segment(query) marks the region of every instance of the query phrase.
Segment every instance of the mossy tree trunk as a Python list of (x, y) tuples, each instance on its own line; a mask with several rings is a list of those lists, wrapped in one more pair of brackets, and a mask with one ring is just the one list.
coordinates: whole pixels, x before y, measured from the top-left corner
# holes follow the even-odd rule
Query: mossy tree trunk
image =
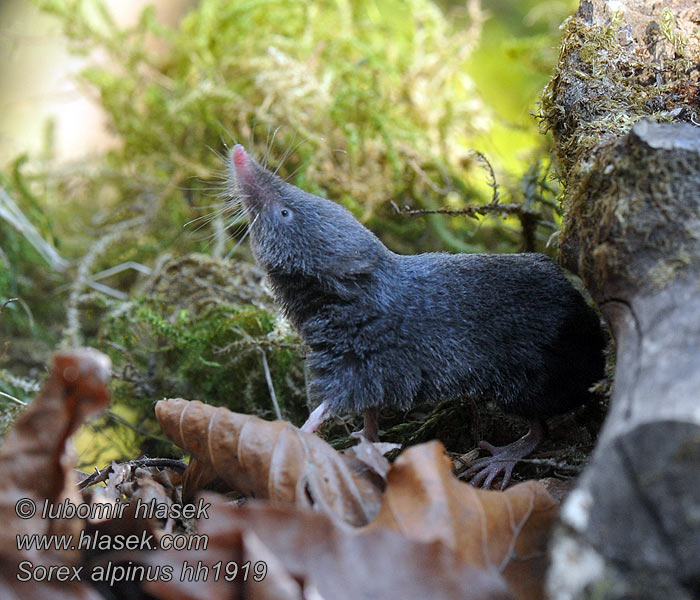
[(543, 117), (554, 134), (566, 187), (560, 251), (561, 262), (581, 276), (610, 326), (616, 343), (617, 365), (609, 414), (590, 464), (563, 509), (563, 525), (553, 545), (549, 586), (552, 598), (692, 598), (700, 591), (700, 292), (700, 37), (700, 4), (695, 0), (646, 1), (636, 0), (583, 0), (577, 13), (565, 23), (559, 66), (543, 98)]

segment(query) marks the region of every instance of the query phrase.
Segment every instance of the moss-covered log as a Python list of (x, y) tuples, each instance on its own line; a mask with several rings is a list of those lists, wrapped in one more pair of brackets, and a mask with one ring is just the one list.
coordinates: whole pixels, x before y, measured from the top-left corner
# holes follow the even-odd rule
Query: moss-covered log
[(700, 38), (700, 7), (695, 0), (673, 0), (666, 2), (583, 0), (577, 13), (565, 23), (559, 66), (543, 98), (543, 118), (554, 134), (565, 186), (564, 204), (566, 213), (560, 240), (561, 262), (581, 275), (608, 322), (616, 342), (617, 365), (610, 411), (591, 463), (563, 509), (563, 527), (554, 545), (550, 589), (553, 598), (692, 598), (700, 588), (700, 479), (700, 312)]

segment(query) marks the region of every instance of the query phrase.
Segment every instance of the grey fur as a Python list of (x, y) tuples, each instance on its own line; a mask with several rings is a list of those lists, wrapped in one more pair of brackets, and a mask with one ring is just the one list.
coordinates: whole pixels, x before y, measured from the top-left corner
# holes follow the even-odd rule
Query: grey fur
[(572, 409), (587, 400), (589, 387), (603, 376), (603, 336), (598, 318), (555, 263), (542, 254), (512, 254), (506, 255), (433, 253), (401, 256), (390, 251), (343, 207), (289, 185), (247, 157), (242, 167), (232, 169), (241, 198), (251, 217), (250, 235), (254, 257), (267, 273), (279, 305), (309, 345), (310, 395), (328, 404), (333, 415), (391, 406), (404, 409), (420, 401), (430, 402), (467, 397), (493, 398), (511, 412), (530, 417), (544, 417)]

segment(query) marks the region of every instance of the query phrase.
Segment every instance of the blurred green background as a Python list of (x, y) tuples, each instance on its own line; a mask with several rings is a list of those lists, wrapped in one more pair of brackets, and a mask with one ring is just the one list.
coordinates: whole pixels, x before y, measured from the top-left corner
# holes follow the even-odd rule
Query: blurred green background
[[(282, 416), (300, 424), (308, 412), (301, 341), (277, 313), (244, 242), (244, 226), (232, 222), (225, 184), (227, 148), (240, 141), (295, 185), (344, 204), (395, 251), (512, 252), (521, 250), (556, 251), (545, 244), (558, 229), (557, 185), (548, 138), (538, 131), (537, 100), (556, 63), (559, 25), (577, 6), (572, 1), (406, 2), (400, 0), (293, 2), (264, 0), (148, 2), (58, 0), (6, 0), (0, 4), (0, 142), (0, 302), (17, 297), (0, 312), (0, 406), (7, 426), (21, 405), (33, 399), (55, 348), (87, 344), (108, 352), (114, 363), (112, 411), (80, 434), (81, 462), (92, 465), (145, 452), (158, 455), (169, 451), (152, 417), (155, 400), (181, 395), (274, 419), (273, 393)], [(421, 210), (483, 206), (491, 203), (495, 179), (501, 203), (517, 207), (508, 214), (492, 210), (477, 217), (398, 214), (392, 205)]]

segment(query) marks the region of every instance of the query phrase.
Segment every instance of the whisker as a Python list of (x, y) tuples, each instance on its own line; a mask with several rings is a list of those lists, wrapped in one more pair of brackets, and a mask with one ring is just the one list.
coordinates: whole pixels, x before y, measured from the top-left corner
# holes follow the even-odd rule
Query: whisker
[(220, 126), (220, 133), (219, 137), (222, 144), (228, 153), (229, 150), (229, 146), (223, 136), (225, 134), (226, 134), (234, 146), (237, 142), (235, 137), (231, 131), (222, 123), (220, 119), (216, 119), (216, 123)]
[(263, 168), (267, 168), (267, 161), (269, 157), (269, 144), (270, 138), (271, 126), (268, 125), (263, 154), (260, 161)]
[(197, 217), (192, 219), (184, 224), (183, 227), (186, 227), (192, 224), (202, 222), (205, 224), (209, 222), (217, 216), (223, 215), (226, 209), (219, 209)]
[[(244, 216), (240, 213), (232, 218), (226, 226), (218, 226), (211, 232), (203, 236), (194, 238), (198, 241), (202, 242), (220, 239), (220, 236), (235, 227), (234, 231), (232, 235), (237, 236), (242, 229), (246, 227), (246, 220), (241, 218)], [(207, 221), (203, 222), (193, 229), (192, 233), (200, 232), (205, 226), (210, 225), (213, 221), (218, 220), (220, 221), (223, 211), (219, 211), (216, 213), (205, 215), (208, 219)]]
[(195, 227), (190, 230), (194, 233), (198, 232), (204, 229), (214, 221), (216, 216), (218, 215), (214, 215), (213, 218), (210, 219), (204, 222), (200, 223)]
[[(218, 159), (225, 162), (227, 160), (225, 154), (219, 150), (216, 149), (211, 146), (207, 145), (207, 149), (211, 151)], [(226, 147), (225, 145), (224, 143), (224, 147)], [(227, 151), (228, 153), (228, 148)]]
[(283, 154), (276, 168), (272, 174), (277, 175), (278, 171), (279, 171), (290, 154), (292, 150), (292, 146), (293, 146), (296, 140), (296, 132), (293, 132), (293, 136)]
[(226, 231), (235, 226), (238, 226), (246, 222), (241, 216), (237, 219), (232, 220), (229, 224), (224, 227), (224, 231)]
[[(290, 143), (288, 151), (284, 155), (277, 168), (275, 169), (274, 174), (276, 175), (285, 162), (289, 156), (298, 150), (299, 147), (310, 140), (308, 137), (301, 140), (292, 148)], [(293, 137), (292, 144), (294, 140), (296, 136)]]
[(284, 179), (288, 182), (292, 180), (293, 178), (302, 168), (304, 166), (309, 162), (307, 161), (303, 161), (299, 163), (299, 165)]
[(229, 259), (243, 242), (249, 234), (252, 227), (256, 221), (259, 215), (256, 215), (251, 223), (250, 223), (241, 239), (236, 243), (232, 250), (227, 253), (226, 258)]
[(281, 128), (281, 126), (276, 127), (268, 144), (265, 153), (265, 167), (267, 168), (268, 163), (269, 159), (274, 143), (277, 134)]
[(195, 187), (195, 183), (201, 182), (202, 180), (194, 176), (192, 176), (187, 179), (193, 180), (193, 184), (191, 186), (180, 184), (176, 184), (176, 189), (183, 192), (193, 192), (198, 191), (203, 188)]
[(229, 207), (227, 206), (232, 203), (232, 199), (228, 198), (221, 201), (222, 202), (217, 202), (213, 204), (197, 206), (190, 207), (194, 210), (216, 209)]
[(251, 128), (249, 139), (249, 146), (248, 146), (251, 152), (253, 151), (255, 144), (255, 136), (256, 120), (254, 117), (253, 122)]

